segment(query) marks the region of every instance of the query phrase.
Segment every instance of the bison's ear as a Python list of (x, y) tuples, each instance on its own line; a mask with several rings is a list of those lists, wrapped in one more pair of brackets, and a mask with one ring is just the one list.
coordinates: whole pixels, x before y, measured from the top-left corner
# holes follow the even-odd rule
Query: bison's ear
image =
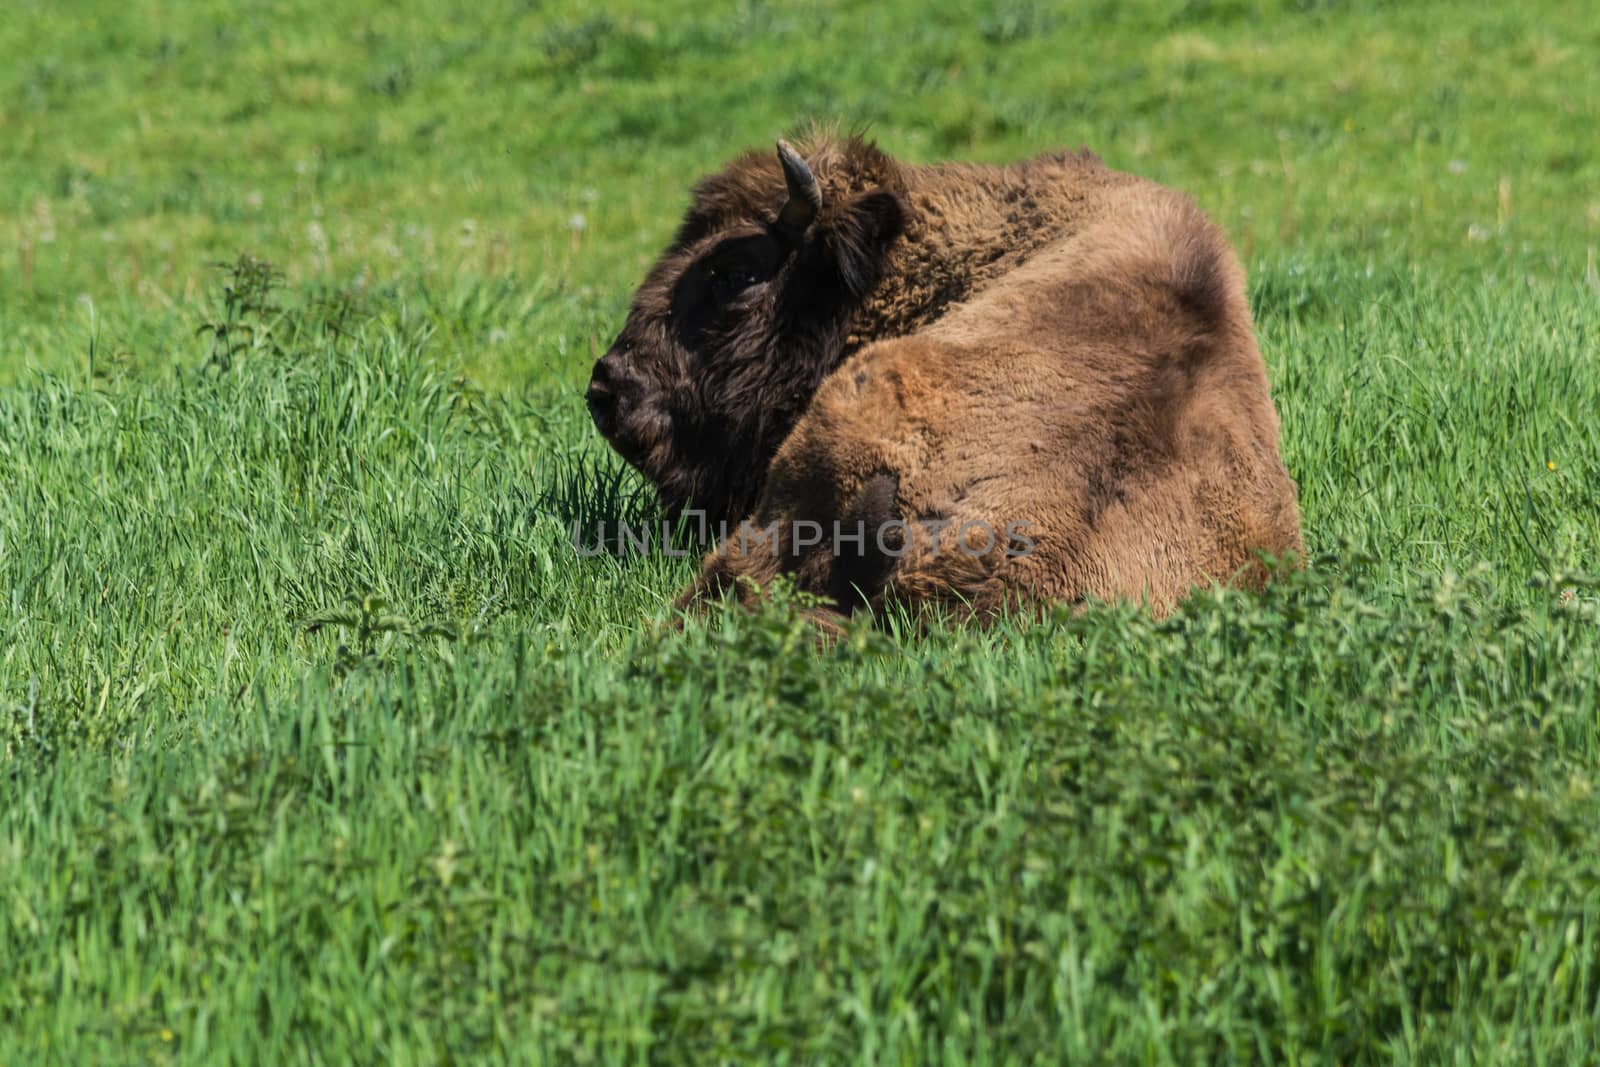
[(864, 193), (852, 200), (828, 228), (824, 242), (835, 261), (840, 279), (855, 297), (862, 297), (876, 285), (888, 248), (903, 232), (906, 222), (905, 208), (899, 196), (887, 190), (879, 189)]

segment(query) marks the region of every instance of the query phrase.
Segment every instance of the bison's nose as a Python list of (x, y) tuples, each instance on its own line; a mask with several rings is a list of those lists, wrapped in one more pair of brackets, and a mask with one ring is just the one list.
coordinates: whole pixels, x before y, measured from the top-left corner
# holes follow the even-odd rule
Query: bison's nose
[(592, 418), (602, 435), (611, 436), (617, 423), (620, 397), (626, 388), (628, 376), (621, 365), (621, 360), (617, 353), (611, 352), (596, 363), (585, 397)]
[(590, 414), (597, 427), (603, 435), (609, 435), (615, 419), (616, 396), (610, 385), (600, 378), (597, 373), (592, 378), (585, 397)]

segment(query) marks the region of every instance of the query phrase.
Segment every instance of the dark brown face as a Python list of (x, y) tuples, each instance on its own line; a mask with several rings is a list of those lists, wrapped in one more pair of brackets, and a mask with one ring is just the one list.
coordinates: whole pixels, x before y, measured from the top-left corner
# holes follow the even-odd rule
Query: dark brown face
[[(702, 510), (711, 524), (736, 522), (751, 512), (771, 458), (823, 379), (843, 359), (851, 316), (878, 283), (886, 251), (904, 226), (900, 198), (884, 187), (850, 190), (854, 169), (829, 154), (819, 161), (819, 176), (780, 142), (780, 158), (746, 156), (696, 186), (695, 201), (675, 239), (638, 289), (623, 330), (594, 369), (586, 397), (595, 425), (616, 450), (653, 482), (669, 515), (675, 517), (688, 508)], [(823, 200), (825, 183), (834, 202)]]

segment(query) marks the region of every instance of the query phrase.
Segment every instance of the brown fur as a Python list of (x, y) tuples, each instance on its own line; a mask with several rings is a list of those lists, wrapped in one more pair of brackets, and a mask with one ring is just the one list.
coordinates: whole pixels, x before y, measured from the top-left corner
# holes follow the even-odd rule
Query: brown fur
[[(642, 287), (622, 338), (648, 406), (666, 396), (695, 397), (638, 441), (610, 436), (659, 487), (670, 508), (707, 501), (713, 520), (747, 514), (756, 530), (779, 524), (776, 540), (734, 532), (711, 554), (682, 604), (735, 589), (749, 596), (785, 572), (844, 611), (889, 603), (954, 604), (985, 614), (1018, 603), (1133, 597), (1162, 613), (1199, 583), (1263, 580), (1259, 556), (1300, 550), (1296, 491), (1277, 453), (1278, 426), (1245, 298), (1243, 272), (1223, 237), (1186, 197), (1142, 179), (1108, 170), (1089, 154), (1051, 155), (1008, 167), (899, 165), (858, 139), (821, 138), (801, 148), (823, 189), (825, 210), (794, 248), (783, 248), (771, 276), (739, 297), (750, 306), (739, 320), (669, 344), (672, 301), (691, 271), (731, 240), (762, 239), (786, 195), (775, 160), (748, 154), (702, 184), (677, 239)], [(804, 548), (789, 535), (800, 519), (823, 524), (823, 543)], [(834, 545), (834, 523), (867, 536)], [(936, 552), (928, 523), (949, 522)], [(874, 538), (887, 522), (903, 537)]]

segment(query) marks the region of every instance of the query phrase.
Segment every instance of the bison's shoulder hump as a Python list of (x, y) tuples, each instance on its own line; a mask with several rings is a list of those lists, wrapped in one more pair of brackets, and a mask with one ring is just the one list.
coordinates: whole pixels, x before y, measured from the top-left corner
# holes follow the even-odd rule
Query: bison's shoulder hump
[(1103, 238), (1110, 246), (1107, 250), (1122, 270), (1132, 272), (1145, 284), (1153, 284), (1168, 293), (1184, 311), (1204, 325), (1215, 328), (1242, 313), (1247, 314), (1243, 269), (1223, 233), (1186, 195), (1159, 187), (1139, 190), (1123, 211), (1113, 215), (1114, 221)]

